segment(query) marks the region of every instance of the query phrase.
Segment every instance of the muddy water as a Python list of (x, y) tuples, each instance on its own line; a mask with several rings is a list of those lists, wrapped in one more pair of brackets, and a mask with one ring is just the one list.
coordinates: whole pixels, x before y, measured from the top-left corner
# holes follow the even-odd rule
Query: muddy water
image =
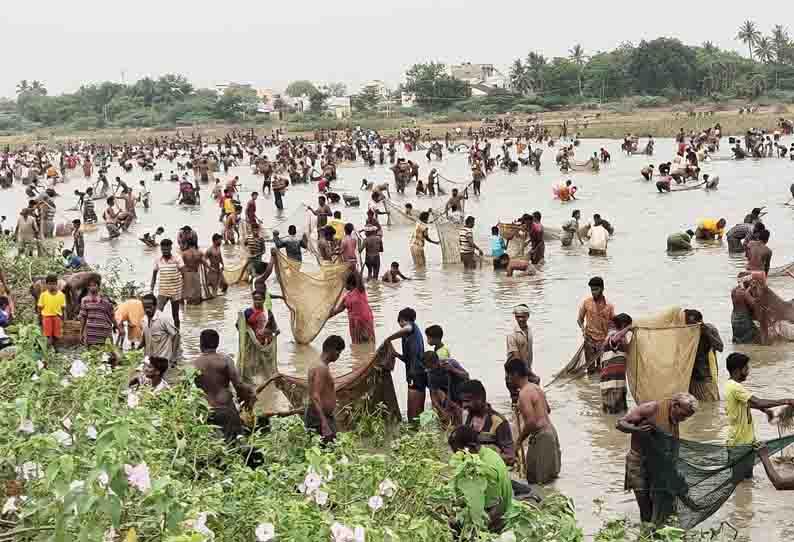
[[(725, 382), (724, 358), (730, 351), (730, 291), (743, 259), (728, 257), (726, 245), (700, 245), (690, 254), (672, 257), (665, 253), (666, 235), (692, 227), (700, 217), (725, 217), (732, 226), (754, 207), (768, 205), (767, 227), (772, 231), (773, 266), (794, 259), (793, 210), (784, 206), (794, 174), (794, 163), (787, 160), (713, 161), (703, 170), (722, 179), (717, 192), (696, 191), (659, 195), (651, 184), (640, 180), (639, 170), (649, 161), (645, 158), (621, 156), (618, 142), (589, 140), (576, 151), (579, 160), (605, 145), (615, 157), (599, 174), (577, 173), (570, 176), (579, 188), (577, 203), (563, 204), (552, 199), (552, 185), (564, 178), (552, 165), (553, 153), (547, 150), (541, 175), (524, 168), (517, 174), (493, 173), (483, 185), (482, 196), (468, 201), (467, 212), (477, 217), (477, 235), (486, 251), (491, 224), (540, 209), (545, 225), (556, 228), (578, 207), (587, 218), (597, 211), (617, 228), (606, 258), (589, 257), (584, 248), (562, 249), (557, 242), (547, 243), (546, 264), (540, 277), (506, 277), (487, 268), (465, 273), (460, 266), (443, 266), (437, 246), (427, 245), (427, 269), (414, 271), (408, 249), (411, 227), (386, 228), (382, 268), (395, 259), (412, 280), (395, 287), (372, 283), (368, 289), (380, 339), (397, 329), (397, 311), (408, 306), (417, 309), (419, 325), (441, 324), (454, 357), (486, 385), (493, 406), (504, 412), (510, 408), (503, 382), (504, 338), (512, 326), (511, 307), (520, 302), (529, 304), (534, 338), (534, 370), (546, 381), (569, 360), (580, 340), (575, 318), (579, 303), (588, 295), (587, 280), (594, 275), (604, 276), (607, 296), (619, 312), (640, 316), (673, 304), (700, 309), (707, 321), (717, 325), (728, 348), (720, 358), (720, 378)], [(593, 513), (593, 499), (603, 499), (603, 516), (638, 516), (632, 496), (623, 492), (624, 455), (629, 438), (614, 429), (615, 418), (601, 414), (597, 381), (584, 380), (547, 390), (563, 451), (563, 470), (555, 487), (575, 499), (579, 519), (590, 534), (602, 523)], [(199, 231), (202, 248), (219, 228), (217, 205), (206, 203), (196, 210), (164, 205), (176, 196), (176, 183), (150, 183), (155, 207), (146, 213), (139, 209), (139, 221), (121, 240), (99, 242), (100, 233), (87, 234), (89, 262), (106, 263), (108, 258), (125, 257), (132, 265), (131, 277), (148, 284), (156, 252), (143, 246), (136, 237), (161, 225), (174, 240), (178, 228), (187, 223)], [(755, 481), (743, 484), (706, 527), (727, 520), (757, 540), (787, 539), (794, 530), (794, 502), (776, 494), (759, 466)], [(188, 310), (183, 320), (184, 346), (188, 355), (197, 353), (199, 331), (210, 326), (222, 334), (222, 349), (234, 353), (236, 313), (250, 303), (247, 290), (237, 287), (226, 296)], [(760, 396), (775, 398), (794, 395), (789, 378), (793, 347), (742, 348), (754, 359), (749, 388)], [(274, 310), (284, 332), (278, 340), (281, 371), (303, 373), (308, 362), (318, 356), (321, 341), (330, 333), (348, 337), (345, 314), (330, 322), (310, 347), (293, 344), (285, 307), (276, 300)], [(302, 202), (316, 203), (315, 186), (292, 186), (285, 198), (286, 209), (278, 216), (271, 198), (260, 198), (258, 211), (266, 226), (286, 229), (287, 223), (303, 223)], [(687, 438), (720, 443), (727, 431), (723, 404), (704, 405), (682, 431)], [(341, 169), (337, 189), (357, 193), (362, 177), (378, 181), (392, 179), (385, 167)], [(469, 179), (465, 155), (446, 155), (443, 163), (433, 163), (445, 177), (455, 180)], [(25, 197), (17, 186), (0, 200), (0, 211), (13, 219)], [(356, 349), (345, 353), (335, 370), (343, 372), (369, 355)], [(110, 170), (109, 179), (121, 175), (131, 186), (153, 174), (136, 171), (123, 175), (118, 168)], [(339, 207), (345, 220), (362, 225), (366, 203), (359, 209)], [(776, 278), (771, 285), (784, 297), (794, 297), (794, 282)], [(672, 158), (672, 141), (658, 141), (655, 163)], [(247, 166), (234, 169), (248, 190), (258, 187)], [(409, 197), (416, 209), (442, 206), (445, 200)], [(66, 186), (58, 186), (62, 193), (88, 186), (77, 172)], [(756, 414), (758, 437), (771, 438), (777, 433)], [(403, 367), (396, 368), (395, 378), (402, 403), (406, 392)], [(405, 156), (419, 161), (424, 179), (429, 168), (422, 152)], [(59, 199), (60, 209), (73, 205), (68, 197)], [(161, 163), (166, 175), (173, 166)], [(105, 207), (98, 201), (98, 215)]]

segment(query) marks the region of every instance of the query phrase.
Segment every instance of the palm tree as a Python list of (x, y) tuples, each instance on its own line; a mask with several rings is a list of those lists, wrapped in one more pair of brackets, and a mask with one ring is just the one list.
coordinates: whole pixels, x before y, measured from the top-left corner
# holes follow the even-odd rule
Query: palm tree
[(773, 27), (771, 39), (774, 51), (775, 57), (777, 63), (784, 63), (791, 50), (792, 45), (787, 29), (782, 25), (776, 25)]
[(528, 89), (532, 93), (532, 85), (527, 76), (527, 69), (520, 59), (516, 59), (511, 67), (509, 76), (511, 85), (514, 91), (525, 95)]
[(583, 96), (582, 76), (584, 67), (587, 61), (587, 57), (584, 50), (580, 44), (576, 44), (569, 52), (569, 57), (572, 62), (578, 66), (578, 80), (580, 97)]
[(716, 46), (710, 41), (705, 41), (702, 45), (703, 50), (706, 54), (711, 55), (715, 54), (718, 50)]
[(772, 41), (768, 38), (763, 36), (757, 39), (755, 46), (755, 53), (758, 58), (758, 60), (764, 63), (769, 63), (774, 59), (775, 55)]
[(753, 49), (761, 35), (754, 22), (747, 20), (740, 27), (736, 38), (748, 46), (750, 53), (750, 58), (753, 59)]
[(35, 94), (41, 96), (47, 96), (47, 91), (43, 84), (37, 80), (33, 80), (30, 85), (30, 91)]
[(543, 92), (547, 62), (546, 58), (541, 54), (534, 52), (530, 52), (527, 57), (525, 63), (525, 68), (527, 75), (527, 77), (534, 91)]
[(17, 94), (21, 94), (25, 93), (31, 89), (27, 80), (23, 79), (17, 85), (16, 90)]

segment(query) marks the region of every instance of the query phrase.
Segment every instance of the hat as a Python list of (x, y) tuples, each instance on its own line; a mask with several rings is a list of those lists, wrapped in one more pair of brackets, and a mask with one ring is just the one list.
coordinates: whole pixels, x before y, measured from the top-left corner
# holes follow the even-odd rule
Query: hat
[(518, 304), (513, 308), (513, 312), (515, 315), (524, 314), (529, 315), (530, 311), (529, 307), (525, 304)]

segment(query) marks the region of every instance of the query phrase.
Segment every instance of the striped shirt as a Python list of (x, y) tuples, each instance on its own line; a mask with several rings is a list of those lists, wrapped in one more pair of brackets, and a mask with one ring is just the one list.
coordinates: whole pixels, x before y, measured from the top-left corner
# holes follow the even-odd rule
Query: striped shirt
[(155, 264), (155, 268), (158, 272), (159, 280), (159, 288), (158, 295), (171, 298), (179, 301), (182, 297), (182, 277), (181, 270), (184, 265), (182, 260), (179, 256), (173, 255), (167, 261), (164, 257), (160, 257)]
[(464, 227), (460, 229), (459, 235), (459, 239), (460, 253), (464, 254), (474, 253), (473, 240), (473, 232), (472, 228)]
[(85, 199), (83, 206), (83, 215), (85, 220), (96, 220), (95, 207), (94, 201), (90, 199)]
[(255, 237), (250, 233), (246, 239), (246, 247), (251, 258), (257, 257), (262, 255), (265, 251), (265, 242), (264, 238), (260, 237)]

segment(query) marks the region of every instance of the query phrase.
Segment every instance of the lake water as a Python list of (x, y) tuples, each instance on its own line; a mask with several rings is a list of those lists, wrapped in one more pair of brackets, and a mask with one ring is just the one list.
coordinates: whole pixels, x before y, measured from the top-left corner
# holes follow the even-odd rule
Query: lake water
[[(720, 190), (658, 194), (653, 184), (642, 181), (639, 170), (649, 162), (657, 164), (672, 158), (673, 141), (657, 140), (655, 158), (623, 156), (618, 141), (583, 140), (575, 159), (583, 160), (601, 147), (609, 148), (614, 160), (598, 173), (561, 174), (553, 164), (554, 149), (546, 150), (540, 175), (523, 167), (513, 176), (498, 170), (483, 183), (482, 196), (468, 200), (465, 211), (477, 217), (476, 234), (485, 251), (491, 225), (540, 209), (546, 227), (559, 227), (577, 207), (588, 220), (597, 211), (617, 228), (606, 258), (587, 256), (586, 246), (563, 249), (556, 241), (547, 242), (545, 267), (537, 277), (508, 277), (487, 267), (465, 272), (460, 265), (443, 266), (438, 246), (427, 245), (427, 269), (414, 271), (408, 248), (412, 227), (386, 227), (382, 271), (394, 259), (413, 280), (394, 287), (371, 283), (368, 288), (379, 340), (397, 329), (397, 312), (405, 306), (417, 310), (419, 327), (440, 324), (454, 358), (485, 384), (493, 407), (508, 413), (509, 399), (503, 379), (505, 336), (513, 326), (512, 307), (520, 302), (530, 305), (534, 343), (534, 369), (546, 382), (569, 360), (581, 340), (575, 317), (580, 302), (589, 295), (588, 279), (596, 274), (605, 278), (607, 299), (620, 311), (639, 317), (673, 305), (701, 309), (705, 320), (717, 326), (727, 347), (719, 359), (721, 387), (727, 377), (723, 360), (731, 351), (730, 292), (744, 259), (728, 256), (726, 244), (701, 246), (687, 255), (669, 256), (666, 252), (666, 235), (693, 227), (700, 217), (726, 217), (730, 228), (754, 207), (768, 206), (765, 222), (772, 233), (773, 266), (794, 260), (793, 209), (784, 206), (794, 174), (794, 163), (787, 160), (714, 161), (703, 166), (704, 172), (721, 176)], [(553, 486), (575, 500), (579, 520), (590, 535), (603, 521), (594, 515), (593, 499), (603, 499), (603, 517), (639, 516), (632, 494), (623, 492), (624, 458), (629, 438), (615, 429), (615, 417), (601, 414), (598, 381), (583, 380), (546, 390), (563, 449), (562, 475)], [(212, 234), (221, 230), (214, 201), (193, 209), (165, 205), (177, 194), (176, 182), (151, 183), (152, 173), (134, 170), (128, 175), (116, 166), (108, 174), (109, 180), (119, 175), (132, 187), (145, 178), (153, 191), (153, 208), (147, 212), (138, 208), (139, 222), (114, 242), (98, 242), (105, 229), (86, 235), (88, 262), (103, 264), (108, 258), (125, 257), (131, 264), (130, 276), (148, 285), (156, 252), (137, 241), (141, 234), (162, 225), (173, 240), (180, 226), (188, 224), (199, 232), (200, 246), (206, 247)], [(727, 520), (756, 540), (786, 539), (794, 533), (794, 502), (776, 493), (759, 466), (754, 481), (741, 484), (723, 508), (702, 526), (711, 527)], [(222, 333), (222, 350), (236, 351), (236, 312), (250, 304), (250, 292), (238, 286), (223, 297), (187, 309), (183, 321), (183, 345), (187, 356), (197, 353), (199, 331), (211, 327)], [(793, 347), (786, 344), (769, 347), (741, 347), (754, 361), (748, 387), (760, 397), (779, 398), (794, 395), (789, 378)], [(280, 371), (303, 374), (307, 363), (319, 356), (319, 346), (330, 333), (349, 338), (345, 313), (330, 321), (310, 347), (292, 343), (287, 309), (277, 300), (274, 309), (283, 332), (279, 339)], [(271, 197), (259, 198), (258, 213), (266, 225), (286, 232), (287, 222), (303, 223), (301, 203), (317, 204), (315, 185), (290, 187), (282, 214), (277, 216)], [(335, 188), (362, 195), (362, 206), (357, 209), (335, 206), (347, 221), (363, 225), (368, 194), (358, 190), (363, 177), (375, 181), (392, 180), (390, 170), (381, 167), (341, 167)], [(728, 428), (723, 404), (702, 404), (699, 413), (681, 429), (684, 438), (721, 443)], [(446, 154), (443, 162), (432, 162), (444, 177), (466, 182), (470, 177), (465, 154)], [(0, 210), (12, 223), (26, 196), (17, 185), (0, 199)], [(577, 202), (564, 204), (552, 198), (552, 185), (570, 177), (578, 187)], [(412, 201), (416, 210), (444, 205), (445, 198), (415, 198), (412, 184), (405, 198), (392, 194), (397, 202)], [(364, 350), (346, 351), (335, 370), (342, 373), (369, 356)], [(232, 169), (248, 190), (261, 187), (246, 165)], [(771, 285), (784, 299), (794, 297), (794, 280), (773, 279)], [(62, 195), (89, 185), (77, 170), (67, 184), (57, 186)], [(759, 439), (776, 437), (778, 433), (754, 412)], [(406, 390), (403, 367), (398, 365), (394, 378), (403, 409)], [(400, 154), (421, 163), (420, 176), (425, 180), (430, 167), (422, 152)], [(59, 197), (59, 217), (74, 219), (77, 214), (61, 212), (72, 205), (73, 196)], [(160, 164), (166, 176), (174, 166), (163, 160)], [(720, 157), (730, 153), (725, 140)], [(97, 215), (106, 208), (100, 200)]]

